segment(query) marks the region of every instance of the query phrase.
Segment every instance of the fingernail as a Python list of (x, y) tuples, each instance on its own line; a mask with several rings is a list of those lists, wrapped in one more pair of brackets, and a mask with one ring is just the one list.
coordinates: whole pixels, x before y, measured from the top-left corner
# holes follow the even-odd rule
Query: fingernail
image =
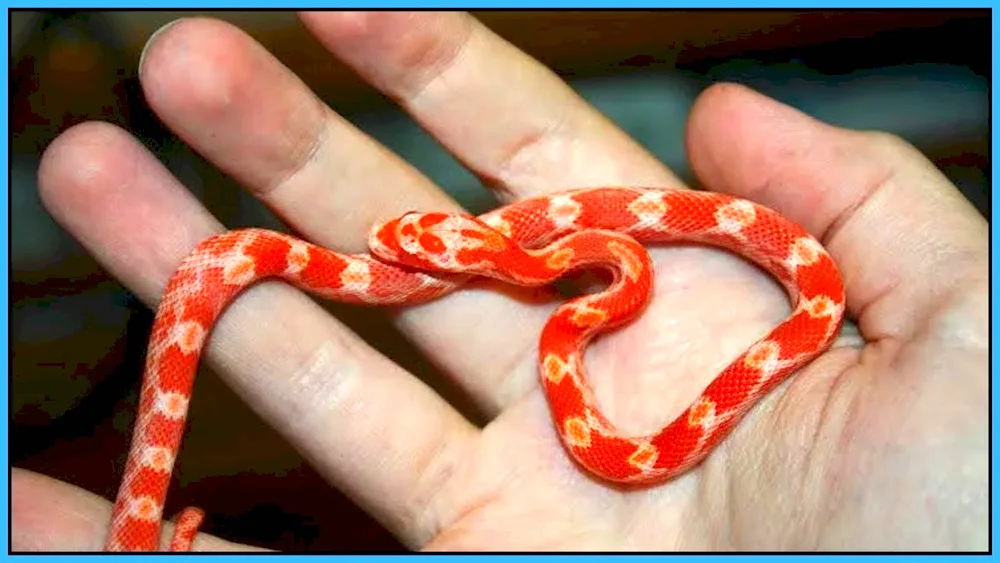
[(146, 54), (150, 47), (164, 31), (186, 18), (179, 18), (165, 24), (151, 34), (144, 46), (139, 58), (138, 67), (140, 75), (143, 73), (143, 64)]

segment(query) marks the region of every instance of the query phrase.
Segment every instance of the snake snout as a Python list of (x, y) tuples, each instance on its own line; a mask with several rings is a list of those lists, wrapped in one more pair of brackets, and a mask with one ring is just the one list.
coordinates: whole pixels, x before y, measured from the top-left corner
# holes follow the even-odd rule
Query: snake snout
[(374, 256), (383, 260), (390, 261), (396, 261), (400, 253), (400, 249), (396, 235), (400, 218), (395, 218), (387, 221), (380, 222), (373, 225), (368, 234), (368, 246)]

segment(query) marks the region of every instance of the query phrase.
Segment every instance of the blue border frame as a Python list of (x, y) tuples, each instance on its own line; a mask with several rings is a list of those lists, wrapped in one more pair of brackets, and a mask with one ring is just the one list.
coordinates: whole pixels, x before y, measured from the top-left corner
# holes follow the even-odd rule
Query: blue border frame
[[(551, 0), (547, 2), (515, 1), (476, 1), (438, 0), (430, 2), (416, 0), (374, 0), (347, 2), (326, 2), (314, 0), (299, 1), (295, 8), (440, 8), (444, 9), (531, 8), (604, 8), (608, 9), (647, 8), (822, 8), (827, 9), (850, 8), (882, 9), (891, 8), (993, 8), (992, 0), (973, 0), (958, 4), (917, 0), (891, 0), (876, 6), (862, 0), (832, 0), (815, 4), (811, 1), (772, 0), (756, 3), (737, 0), (712, 0), (695, 5), (653, 0), (631, 0), (627, 2), (599, 2), (592, 0)], [(288, 8), (273, 0), (251, 0), (240, 3), (229, 1), (216, 2), (211, 6), (188, 0), (176, 0), (172, 2), (126, 0), (102, 7), (112, 9), (243, 9)], [(8, 224), (3, 231), (4, 241), (2, 252), (8, 267), (4, 272), (3, 297), (9, 304), (9, 212), (10, 168), (9, 161), (10, 115), (5, 113), (4, 122), (8, 133), (2, 142), (3, 159), (8, 168), (8, 196), (2, 199), (3, 215)], [(577, 561), (605, 562), (625, 558), (632, 561), (662, 558), (672, 561), (726, 557), (719, 555), (571, 555)], [(92, 8), (95, 4), (78, 0), (60, 0), (43, 7), (22, 1), (8, 2), (8, 9)], [(563, 555), (422, 555), (436, 560), (467, 561), (484, 557), (546, 559)], [(389, 561), (410, 555), (344, 555), (346, 559)], [(3, 27), (3, 66), (9, 67), (10, 58), (9, 27)], [(121, 562), (154, 557), (180, 557), (184, 554), (116, 555)], [(992, 251), (997, 242), (996, 232), (990, 227), (991, 251), (991, 293), (996, 283)], [(8, 557), (81, 558), (89, 555), (8, 555)], [(742, 561), (763, 561), (778, 557), (769, 555), (740, 556)], [(9, 308), (4, 308), (2, 328), (6, 337), (9, 327)], [(997, 50), (994, 42), (991, 47), (993, 58), (991, 73), (997, 74)], [(201, 555), (199, 557), (230, 558), (255, 557), (251, 555)], [(5, 503), (9, 507), (9, 473), (2, 493)], [(1, 513), (5, 530), (9, 528), (9, 508)], [(998, 309), (997, 302), (991, 299), (991, 326)], [(991, 18), (995, 30), (1000, 23), (1000, 18), (995, 11)], [(9, 381), (9, 361), (3, 365), (5, 383)], [(991, 217), (996, 214), (997, 204), (991, 197), (990, 208)], [(3, 90), (5, 105), (9, 108), (9, 88)], [(296, 559), (315, 558), (310, 555), (285, 555)], [(9, 549), (9, 535), (4, 534), (5, 554)], [(5, 447), (2, 456), (9, 467), (9, 453)], [(996, 147), (997, 135), (991, 128), (991, 141)], [(4, 399), (9, 401), (8, 388), (5, 384), (3, 390)], [(854, 558), (862, 556), (851, 555), (822, 557)], [(991, 387), (992, 399), (996, 400), (996, 387)], [(936, 560), (955, 556), (927, 556)], [(995, 436), (996, 422), (991, 418), (991, 427)], [(991, 109), (996, 96), (990, 91)], [(7, 422), (2, 422), (4, 433), (6, 437)], [(996, 532), (994, 523), (991, 533)]]
[[(996, 216), (997, 210), (997, 200), (991, 196), (990, 201), (990, 347), (990, 375), (994, 375), (996, 333), (993, 329), (993, 321), (998, 310), (998, 305), (994, 295), (997, 286), (996, 263), (993, 259), (995, 250), (997, 246), (997, 231), (992, 228), (992, 218)], [(992, 408), (997, 403), (997, 387), (991, 376), (990, 387), (990, 423), (991, 427), (990, 438), (990, 470), (991, 516), (996, 498), (996, 467), (993, 457), (995, 441), (997, 434), (997, 425)], [(991, 149), (997, 146), (998, 137), (997, 130), (992, 127), (992, 111), (995, 106), (996, 98), (996, 93), (991, 84), (990, 96), (991, 116), (991, 125), (990, 129)], [(991, 64), (991, 76), (995, 78), (997, 71), (997, 43), (994, 35), (991, 42), (992, 59)], [(1000, 14), (996, 11), (991, 11), (992, 26), (994, 34), (1000, 22)], [(996, 536), (997, 525), (995, 518), (991, 518), (991, 545)], [(991, 184), (993, 179), (991, 165)]]
[[(753, 3), (742, 0), (713, 0), (705, 2), (673, 2), (661, 0), (630, 0), (625, 2), (586, 0), (552, 0), (544, 1), (516, 0), (499, 1), (495, 0), (472, 0), (463, 2), (458, 0), (365, 0), (343, 1), (301, 0), (294, 5), (296, 9), (411, 9), (559, 9), (631, 9), (684, 8), (689, 9), (710, 8), (797, 9), (814, 8), (833, 9), (862, 8), (867, 9), (912, 8), (992, 8), (991, 0), (967, 0), (960, 4), (951, 5), (946, 2), (934, 2), (923, 0), (885, 0), (878, 5), (862, 0), (830, 0), (823, 2), (784, 0), (769, 0)], [(195, 9), (199, 10), (222, 9), (292, 9), (273, 0), (249, 0), (242, 3), (227, 1), (218, 1), (207, 4), (190, 0), (178, 0), (171, 2), (158, 1), (126, 0), (109, 4), (96, 3), (79, 0), (59, 0), (46, 5), (44, 9), (69, 8), (78, 8), (137, 9)], [(39, 4), (18, 1), (8, 3), (8, 8), (36, 8)]]
[[(6, 223), (5, 227), (2, 231), (4, 240), (2, 246), (2, 250), (4, 261), (8, 266), (3, 272), (2, 292), (4, 301), (10, 304), (9, 280), (10, 216), (9, 212), (10, 190), (10, 167), (9, 140), (11, 135), (9, 110), (10, 106), (10, 91), (8, 87), (3, 93), (4, 105), (8, 110), (3, 119), (7, 134), (2, 140), (2, 157), (7, 169), (7, 175), (8, 181), (5, 196), (0, 203), (3, 207), (2, 217)], [(9, 77), (10, 45), (10, 30), (8, 25), (3, 28), (2, 44), (4, 49), (3, 66), (7, 67)], [(3, 365), (3, 403), (9, 405), (10, 357)], [(9, 306), (3, 309), (0, 327), (9, 343)], [(5, 507), (10, 507), (9, 490), (9, 471), (5, 474), (5, 486), (1, 489)], [(3, 530), (9, 529), (9, 509), (2, 511)], [(10, 467), (9, 446), (2, 449), (4, 466)], [(2, 422), (4, 441), (8, 442), (9, 436), (7, 418)], [(9, 550), (9, 536), (4, 534), (5, 551)]]

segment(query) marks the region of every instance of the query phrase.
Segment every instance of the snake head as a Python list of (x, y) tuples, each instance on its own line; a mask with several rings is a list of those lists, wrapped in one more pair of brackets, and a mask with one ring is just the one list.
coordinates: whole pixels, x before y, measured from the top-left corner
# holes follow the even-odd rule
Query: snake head
[(420, 212), (411, 211), (376, 226), (369, 235), (369, 246), (373, 254), (383, 260), (421, 269), (447, 273), (478, 273), (485, 261), (490, 262), (497, 255), (519, 247), (502, 234), (474, 217), (465, 213)]

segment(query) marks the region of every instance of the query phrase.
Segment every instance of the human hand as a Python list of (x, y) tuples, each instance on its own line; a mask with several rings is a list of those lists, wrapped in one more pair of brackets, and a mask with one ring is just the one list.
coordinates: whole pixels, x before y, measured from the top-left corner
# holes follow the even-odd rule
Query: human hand
[[(986, 224), (943, 176), (914, 149), (890, 136), (829, 127), (741, 87), (721, 84), (704, 92), (692, 111), (686, 137), (692, 166), (705, 187), (761, 202), (803, 225), (827, 246), (843, 272), (851, 321), (833, 348), (762, 401), (702, 465), (666, 485), (627, 493), (592, 480), (572, 464), (557, 440), (537, 380), (534, 346), (554, 301), (483, 284), (395, 314), (400, 329), (491, 418), (484, 430), (474, 427), (426, 385), (377, 353), (302, 294), (274, 282), (250, 289), (231, 306), (215, 329), (207, 357), (243, 398), (307, 457), (316, 469), (414, 550), (679, 550), (985, 549), (987, 545), (988, 285)], [(151, 107), (183, 139), (265, 202), (306, 238), (339, 251), (363, 251), (369, 225), (410, 209), (447, 210), (457, 206), (425, 177), (338, 117), (243, 32), (214, 20), (185, 20), (155, 36), (141, 64), (141, 79)], [(463, 13), (304, 14), (305, 24), (331, 51), (398, 103), (506, 202), (565, 188), (606, 185), (683, 187), (677, 178), (547, 71)], [(592, 344), (587, 366), (604, 412), (628, 434), (655, 430), (677, 415), (723, 366), (789, 312), (784, 294), (766, 275), (722, 251), (682, 247), (650, 249), (656, 265), (656, 296), (639, 321)], [(68, 131), (48, 149), (39, 175), (43, 199), (54, 216), (148, 305), (154, 306), (169, 276), (191, 248), (222, 227), (135, 139), (109, 125), (85, 124)], [(71, 486), (18, 470), (12, 490), (13, 549), (94, 550), (103, 544), (110, 504)], [(201, 535), (194, 549), (239, 548)]]

